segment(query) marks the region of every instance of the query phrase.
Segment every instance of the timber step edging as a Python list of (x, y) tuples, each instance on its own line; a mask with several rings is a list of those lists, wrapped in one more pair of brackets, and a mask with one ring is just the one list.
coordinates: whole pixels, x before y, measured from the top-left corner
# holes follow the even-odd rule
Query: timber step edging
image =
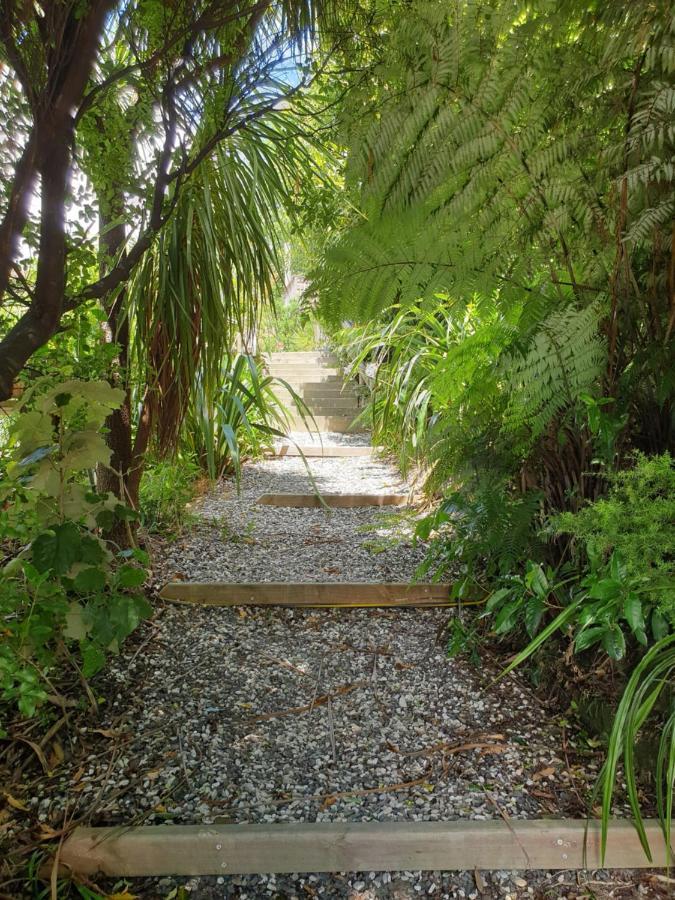
[(205, 606), (276, 606), (318, 608), (329, 607), (380, 607), (384, 608), (445, 606), (450, 604), (450, 584), (432, 583), (322, 582), (279, 582), (237, 583), (219, 582), (203, 583), (178, 581), (166, 584), (158, 595), (163, 599), (180, 603), (192, 603)]
[(264, 493), (255, 501), (259, 505), (266, 505), (285, 508), (348, 508), (398, 506), (406, 506), (409, 502), (409, 494), (376, 494), (316, 493), (309, 494), (289, 493)]
[(567, 819), (505, 820), (497, 819), (438, 822), (318, 822), (286, 824), (176, 825), (95, 828), (77, 827), (61, 848), (60, 861), (67, 873), (124, 877), (153, 876), (192, 876), (322, 872), (522, 870), (629, 869), (665, 866), (669, 860), (665, 840), (658, 821), (648, 819), (645, 824), (653, 859), (647, 858), (632, 823), (623, 819), (610, 821), (606, 857), (601, 861), (599, 822)]
[(351, 446), (347, 445), (306, 445), (285, 443), (275, 449), (272, 458), (283, 458), (287, 456), (300, 457), (300, 456), (325, 458), (356, 457), (367, 457), (383, 451), (382, 447), (377, 447), (358, 445)]

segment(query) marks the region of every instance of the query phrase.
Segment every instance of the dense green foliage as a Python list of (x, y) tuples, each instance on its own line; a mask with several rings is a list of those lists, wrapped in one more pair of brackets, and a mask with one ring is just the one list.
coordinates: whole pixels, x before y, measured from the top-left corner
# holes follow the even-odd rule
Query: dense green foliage
[(221, 478), (225, 473), (234, 474), (238, 484), (241, 473), (241, 463), (246, 457), (259, 455), (271, 446), (273, 438), (284, 436), (288, 425), (288, 412), (279, 401), (275, 392), (275, 386), (283, 386), (289, 392), (296, 409), (309, 426), (312, 418), (306, 405), (286, 381), (267, 375), (253, 356), (246, 354), (234, 354), (223, 359), (219, 388), (212, 392), (203, 389), (199, 382), (187, 415), (183, 445), (211, 479)]
[(147, 465), (140, 489), (139, 506), (140, 520), (143, 527), (148, 533), (157, 533), (171, 538), (179, 535), (190, 520), (186, 507), (195, 495), (195, 483), (201, 471), (198, 465), (186, 454), (178, 453), (174, 458), (151, 461)]
[(573, 535), (585, 550), (591, 565), (599, 565), (612, 556), (621, 560), (622, 572), (641, 594), (651, 597), (665, 616), (675, 623), (675, 464), (669, 454), (649, 458), (639, 455), (634, 466), (611, 475), (608, 495), (574, 514), (565, 513), (552, 520), (551, 526), (556, 534)]
[(267, 353), (283, 351), (288, 352), (300, 352), (316, 349), (316, 342), (313, 324), (310, 318), (303, 309), (301, 303), (297, 300), (286, 303), (279, 303), (274, 310), (270, 310), (262, 316), (259, 328), (258, 339), (258, 347), (261, 353)]
[(82, 674), (87, 678), (103, 665), (107, 652), (114, 652), (151, 608), (138, 590), (145, 580), (145, 570), (134, 563), (147, 561), (141, 550), (118, 552), (118, 548), (102, 539), (99, 533), (116, 519), (129, 523), (137, 515), (111, 494), (98, 493), (87, 474), (98, 464), (111, 456), (101, 431), (105, 417), (121, 402), (120, 394), (106, 383), (68, 380), (55, 385), (39, 383), (24, 401), (28, 410), (17, 417), (11, 431), (1, 496), (0, 545), (5, 561), (0, 574), (0, 613), (5, 631), (0, 651), (0, 683), (3, 700), (15, 703), (23, 716), (32, 716), (39, 705), (56, 692), (49, 676), (59, 665), (72, 660), (70, 645), (78, 647)]
[[(673, 268), (674, 33), (670, 3), (633, 4), (504, 0), (454, 5), (416, 0), (383, 8), (374, 23), (381, 35), (364, 59), (363, 46), (352, 52), (357, 74), (344, 77), (347, 100), (333, 126), (345, 149), (344, 183), (351, 208), (318, 242), (313, 282), (321, 314), (355, 369), (369, 362), (376, 367), (371, 403), (375, 440), (395, 452), (404, 467), (422, 466), (429, 492), (442, 500), (418, 531), (434, 539), (426, 568), (455, 579), (454, 595), (465, 603), (487, 598), (482, 621), (498, 639), (526, 646), (515, 660), (521, 664), (546, 644), (541, 663), (556, 666), (550, 642), (590, 663), (598, 652), (639, 672), (618, 714), (611, 752), (623, 745), (626, 768), (634, 773), (630, 742), (644, 725), (662, 724), (662, 754), (654, 764), (657, 791), (665, 798), (673, 790), (672, 695), (662, 681), (646, 708), (636, 683), (651, 685), (651, 662), (640, 668), (645, 648), (661, 660), (673, 630), (673, 449), (675, 441), (675, 319)], [(477, 622), (458, 617), (451, 626), (453, 653), (483, 633)], [(616, 772), (614, 756), (605, 771), (604, 802), (607, 815)], [(627, 703), (633, 711), (632, 725), (622, 718)]]

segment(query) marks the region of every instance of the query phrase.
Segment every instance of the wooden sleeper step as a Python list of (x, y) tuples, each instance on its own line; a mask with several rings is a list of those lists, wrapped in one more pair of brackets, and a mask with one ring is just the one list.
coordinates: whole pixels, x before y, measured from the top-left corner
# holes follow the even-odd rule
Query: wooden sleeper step
[(88, 876), (103, 875), (121, 877), (154, 876), (191, 876), (323, 872), (352, 872), (421, 870), (442, 871), (505, 870), (562, 870), (610, 868), (631, 869), (666, 865), (668, 853), (658, 821), (648, 820), (645, 824), (654, 862), (648, 860), (631, 821), (610, 821), (607, 850), (604, 862), (600, 857), (600, 829), (598, 821), (542, 819), (536, 820), (499, 820), (435, 822), (316, 822), (285, 824), (175, 825), (96, 828), (78, 827), (64, 843), (59, 857), (65, 872)]
[(304, 445), (282, 444), (276, 450), (274, 456), (277, 458), (282, 458), (286, 456), (298, 457), (302, 455), (306, 457), (337, 457), (364, 457), (371, 456), (374, 451), (381, 449), (368, 446), (328, 445), (324, 446), (318, 445)]
[(402, 506), (408, 504), (408, 494), (356, 494), (334, 493), (312, 494), (278, 493), (266, 493), (257, 498), (256, 504), (288, 508), (320, 508), (324, 507), (337, 508), (379, 507), (390, 506)]
[(205, 606), (274, 606), (297, 607), (415, 607), (442, 606), (450, 603), (450, 585), (431, 583), (410, 584), (406, 583), (343, 583), (339, 582), (317, 583), (216, 583), (169, 582), (159, 594), (164, 599), (181, 603), (192, 603)]

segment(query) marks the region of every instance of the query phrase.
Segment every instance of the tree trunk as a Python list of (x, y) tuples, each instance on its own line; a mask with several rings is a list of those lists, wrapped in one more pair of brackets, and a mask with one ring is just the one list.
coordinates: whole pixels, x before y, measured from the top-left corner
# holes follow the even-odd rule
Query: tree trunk
[[(138, 491), (131, 497), (128, 486), (133, 457), (133, 430), (130, 382), (128, 370), (129, 358), (129, 326), (125, 308), (126, 290), (123, 288), (101, 301), (107, 315), (103, 329), (104, 341), (116, 344), (119, 350), (108, 376), (111, 386), (124, 390), (125, 395), (123, 404), (106, 419), (107, 434), (106, 441), (112, 452), (109, 467), (101, 464), (97, 468), (97, 489), (103, 493), (112, 493), (124, 504), (136, 509), (138, 505)], [(117, 186), (112, 189), (113, 199), (99, 196), (99, 227), (100, 273), (103, 278), (122, 252), (126, 238), (126, 231), (123, 220), (124, 206), (124, 196), (121, 187)], [(131, 538), (125, 522), (117, 522), (107, 534), (107, 538), (123, 548), (128, 547)]]
[[(0, 290), (5, 291), (7, 278), (20, 244), (19, 239), (26, 221), (29, 191), (36, 171), (41, 177), (41, 223), (35, 287), (29, 309), (0, 341), (0, 401), (11, 396), (15, 380), (33, 353), (47, 342), (56, 332), (64, 309), (66, 272), (65, 206), (74, 133), (74, 113), (81, 102), (94, 61), (107, 14), (112, 5), (112, 0), (94, 0), (82, 9), (63, 4), (64, 16), (47, 57), (47, 70), (44, 74), (44, 83), (32, 105), (34, 112), (34, 130), (14, 173), (7, 213), (0, 229)], [(9, 8), (5, 19), (11, 24), (14, 14)], [(33, 88), (41, 81), (39, 75)]]
[[(104, 299), (103, 304), (107, 317), (103, 330), (106, 342), (118, 344), (119, 350), (115, 364), (109, 375), (110, 384), (125, 391), (125, 398), (121, 407), (113, 412), (106, 420), (108, 431), (106, 440), (112, 452), (110, 466), (100, 465), (97, 470), (97, 485), (100, 492), (112, 492), (124, 504), (138, 511), (140, 484), (151, 433), (151, 422), (148, 391), (142, 400), (135, 435), (131, 401), (131, 383), (129, 369), (130, 333), (127, 312), (125, 308), (126, 290), (122, 289)], [(122, 187), (118, 185), (112, 188), (113, 200), (99, 199), (101, 278), (117, 261), (125, 243), (126, 231), (123, 222), (125, 207)], [(119, 523), (105, 536), (125, 549), (133, 537), (125, 523)]]
[(66, 239), (65, 232), (65, 203), (68, 181), (73, 124), (71, 116), (60, 114), (57, 109), (38, 126), (38, 141), (41, 148), (51, 147), (50, 153), (44, 151), (39, 154), (38, 169), (41, 179), (41, 220), (35, 290), (29, 309), (4, 338), (1, 345), (3, 353), (0, 359), (0, 400), (11, 396), (15, 379), (31, 355), (51, 338), (58, 327), (62, 313), (65, 288)]

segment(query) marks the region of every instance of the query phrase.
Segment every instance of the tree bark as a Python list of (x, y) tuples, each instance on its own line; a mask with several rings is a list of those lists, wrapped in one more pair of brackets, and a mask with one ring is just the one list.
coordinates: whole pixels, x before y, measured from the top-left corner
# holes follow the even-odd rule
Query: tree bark
[[(106, 421), (108, 432), (106, 439), (112, 453), (110, 466), (99, 465), (97, 472), (97, 487), (102, 492), (112, 492), (123, 503), (127, 503), (125, 485), (132, 462), (132, 429), (131, 398), (128, 372), (129, 352), (129, 326), (124, 307), (126, 290), (122, 289), (115, 294), (104, 299), (102, 304), (108, 317), (103, 327), (104, 341), (119, 346), (119, 351), (109, 376), (110, 384), (124, 390), (125, 398), (121, 408), (113, 412)], [(120, 221), (124, 208), (124, 199), (122, 191), (113, 189), (115, 195), (112, 201), (99, 197), (99, 222), (100, 234), (99, 245), (101, 260), (100, 268), (102, 278), (123, 250), (126, 237), (124, 222)]]
[(37, 131), (39, 145), (44, 148), (51, 146), (51, 152), (39, 152), (38, 169), (41, 179), (41, 224), (35, 289), (31, 305), (24, 315), (8, 333), (2, 342), (3, 355), (0, 359), (0, 399), (11, 397), (14, 380), (32, 354), (56, 332), (61, 319), (65, 286), (66, 239), (65, 232), (65, 201), (68, 183), (72, 134), (72, 117), (64, 116), (57, 110), (39, 125)]
[[(11, 396), (15, 379), (33, 353), (47, 342), (57, 330), (64, 308), (66, 261), (65, 208), (74, 131), (74, 114), (83, 96), (95, 58), (106, 16), (113, 0), (95, 0), (82, 10), (64, 4), (65, 16), (45, 56), (45, 82), (40, 94), (33, 97), (31, 105), (34, 111), (34, 130), (14, 173), (8, 212), (0, 233), (0, 289), (7, 277), (16, 256), (20, 235), (26, 222), (28, 193), (36, 170), (41, 179), (41, 223), (35, 289), (28, 310), (0, 342), (0, 400)], [(3, 18), (3, 40), (6, 46), (12, 34), (11, 10)], [(16, 64), (22, 69), (21, 48), (13, 47), (16, 52)]]
[[(139, 510), (139, 493), (145, 458), (151, 434), (151, 421), (149, 407), (149, 392), (143, 397), (135, 437), (133, 430), (133, 418), (131, 400), (131, 382), (129, 370), (130, 332), (126, 305), (126, 290), (123, 288), (103, 299), (103, 305), (107, 315), (104, 331), (105, 340), (119, 346), (115, 369), (110, 374), (110, 384), (124, 390), (125, 398), (121, 407), (110, 415), (106, 421), (108, 432), (106, 440), (112, 452), (110, 466), (100, 465), (97, 470), (97, 486), (100, 492), (112, 492), (123, 504)], [(126, 231), (123, 221), (125, 206), (123, 188), (119, 185), (108, 188), (113, 196), (112, 200), (99, 197), (101, 277), (122, 260)], [(130, 544), (130, 535), (125, 523), (117, 523), (107, 537), (123, 548)]]

